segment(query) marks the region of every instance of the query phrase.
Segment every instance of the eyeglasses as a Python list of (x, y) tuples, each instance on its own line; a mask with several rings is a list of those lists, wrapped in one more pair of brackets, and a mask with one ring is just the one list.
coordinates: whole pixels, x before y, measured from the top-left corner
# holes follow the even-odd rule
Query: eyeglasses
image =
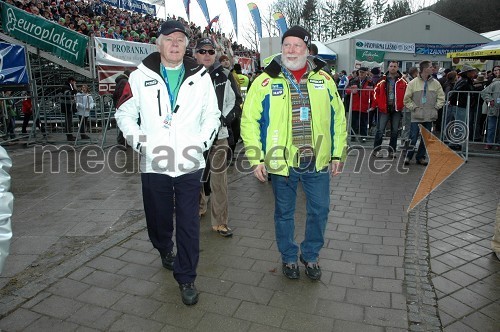
[(196, 52), (203, 55), (207, 53), (210, 55), (214, 55), (216, 53), (215, 50), (211, 50), (201, 49)]

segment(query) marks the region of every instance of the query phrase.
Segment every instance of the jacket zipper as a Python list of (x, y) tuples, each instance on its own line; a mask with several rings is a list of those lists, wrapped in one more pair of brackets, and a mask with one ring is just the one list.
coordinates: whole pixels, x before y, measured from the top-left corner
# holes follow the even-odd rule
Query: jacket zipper
[(160, 95), (160, 90), (157, 90), (157, 100), (158, 104), (159, 116), (162, 116), (161, 108)]

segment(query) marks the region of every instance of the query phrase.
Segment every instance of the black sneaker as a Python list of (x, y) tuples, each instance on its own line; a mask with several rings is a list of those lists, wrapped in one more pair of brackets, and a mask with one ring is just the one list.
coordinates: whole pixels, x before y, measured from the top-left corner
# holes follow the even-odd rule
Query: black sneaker
[(290, 279), (298, 279), (300, 275), (300, 272), (297, 264), (295, 263), (283, 263), (282, 267), (282, 271), (285, 276)]
[(165, 255), (161, 255), (162, 264), (164, 268), (169, 270), (173, 270), (175, 255), (173, 251), (170, 252)]
[(321, 277), (322, 273), (320, 268), (317, 262), (311, 263), (313, 262), (306, 262), (303, 258), (301, 254), (300, 256), (300, 260), (305, 266), (305, 272), (308, 277), (313, 280), (319, 280)]
[(197, 303), (198, 302), (199, 294), (196, 288), (193, 283), (186, 283), (184, 284), (179, 284), (179, 287), (181, 291), (181, 295), (182, 301), (185, 305), (193, 305)]
[(428, 162), (424, 159), (423, 158), (418, 160), (417, 159), (416, 163), (423, 166), (427, 166), (428, 164)]

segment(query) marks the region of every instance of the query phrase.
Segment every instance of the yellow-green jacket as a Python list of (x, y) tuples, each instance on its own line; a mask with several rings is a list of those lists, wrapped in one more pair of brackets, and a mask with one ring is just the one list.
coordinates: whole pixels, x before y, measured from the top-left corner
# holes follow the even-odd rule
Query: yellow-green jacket
[[(246, 155), (252, 167), (264, 162), (269, 173), (287, 176), (289, 172), (289, 167), (298, 167), (297, 147), (292, 145), (292, 109), (290, 95), (290, 86), (281, 69), (281, 59), (279, 54), (271, 61), (262, 74), (257, 77), (251, 86), (244, 104), (241, 126), (241, 134), (245, 147)], [(307, 86), (311, 109), (312, 142), (315, 153), (317, 170), (323, 169), (334, 159), (345, 160), (347, 135), (344, 106), (331, 76), (321, 69), (326, 63), (316, 57), (308, 56), (308, 79)]]

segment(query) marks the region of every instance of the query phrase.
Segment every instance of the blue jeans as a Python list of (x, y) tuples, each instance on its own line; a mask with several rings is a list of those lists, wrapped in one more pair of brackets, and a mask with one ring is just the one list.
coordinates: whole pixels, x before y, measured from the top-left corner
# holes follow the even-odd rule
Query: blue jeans
[(487, 121), (487, 140), (486, 140), (488, 144), (492, 144), (498, 142), (499, 138), (497, 134), (498, 128), (498, 117), (496, 116), (488, 116)]
[[(412, 159), (416, 146), (417, 141), (420, 136), (419, 123), (425, 128), (431, 132), (432, 126), (432, 122), (412, 122), (410, 129), (410, 143), (413, 148), (407, 151), (407, 157), (410, 161)], [(425, 144), (422, 138), (421, 140), (418, 149), (416, 157), (417, 161), (425, 159), (426, 151)]]
[(395, 152), (397, 147), (397, 143), (399, 126), (401, 118), (401, 112), (397, 112), (393, 110), (386, 113), (379, 112), (377, 127), (377, 131), (375, 137), (374, 146), (375, 150), (379, 150), (382, 143), (383, 138), (385, 130), (387, 123), (390, 118), (391, 124), (391, 128), (390, 141), (389, 145), (392, 149), (393, 152)]
[(275, 200), (275, 229), (277, 245), (282, 257), (282, 263), (296, 263), (298, 260), (298, 246), (294, 239), (294, 217), (298, 182), (301, 181), (306, 198), (306, 211), (307, 215), (306, 220), (305, 237), (300, 246), (301, 252), (305, 261), (310, 262), (317, 262), (320, 251), (324, 243), (324, 234), (328, 218), (330, 199), (330, 194), (329, 190), (330, 178), (328, 167), (318, 172), (315, 169), (314, 161), (309, 163), (302, 163), (299, 168), (290, 168), (290, 173), (288, 177), (271, 174), (271, 179)]

